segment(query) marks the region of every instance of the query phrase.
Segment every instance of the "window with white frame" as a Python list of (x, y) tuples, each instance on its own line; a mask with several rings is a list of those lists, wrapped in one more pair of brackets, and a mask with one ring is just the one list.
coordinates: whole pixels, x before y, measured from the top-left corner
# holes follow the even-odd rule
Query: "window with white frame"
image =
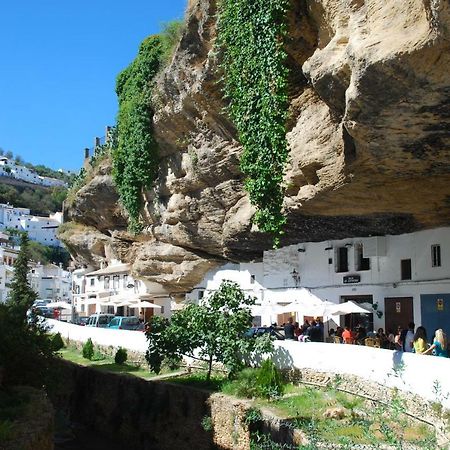
[(356, 261), (356, 269), (357, 271), (361, 271), (370, 270), (370, 258), (366, 257), (364, 257), (363, 250), (363, 244), (361, 243), (357, 245), (356, 245), (355, 249)]
[(344, 246), (345, 247), (338, 247), (336, 250), (336, 272), (348, 272), (349, 268), (348, 267), (348, 248)]
[(120, 277), (119, 275), (115, 275), (114, 277), (113, 275), (113, 289), (119, 289), (119, 285)]
[(104, 279), (104, 289), (109, 289), (110, 287), (110, 278), (109, 276), (105, 276)]

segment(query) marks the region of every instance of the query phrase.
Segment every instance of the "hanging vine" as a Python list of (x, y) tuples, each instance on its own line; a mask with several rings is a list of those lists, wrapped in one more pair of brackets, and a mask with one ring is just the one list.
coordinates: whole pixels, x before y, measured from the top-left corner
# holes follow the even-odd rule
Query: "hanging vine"
[(238, 131), (239, 139), (244, 149), (240, 163), (242, 172), (247, 176), (245, 184), (251, 202), (257, 209), (254, 219), (260, 230), (274, 234), (274, 244), (278, 245), (286, 220), (282, 210), (284, 194), (283, 181), (284, 168), (288, 157), (288, 149), (286, 137), (286, 125), (288, 105), (287, 84), (288, 71), (285, 64), (286, 56), (284, 41), (287, 34), (287, 22), (288, 0), (221, 0), (219, 11), (218, 34), (218, 45), (223, 55), (222, 68), (224, 75), (224, 95), (229, 101), (229, 113)]
[(129, 215), (129, 230), (137, 234), (142, 228), (140, 213), (142, 206), (143, 190), (151, 187), (157, 176), (159, 162), (158, 151), (158, 146), (153, 134), (153, 119), (152, 94), (155, 78), (171, 56), (174, 48), (180, 37), (184, 25), (182, 21), (174, 21), (167, 24), (160, 35), (151, 36), (144, 40), (140, 47), (138, 55), (131, 65), (121, 72), (117, 77), (116, 90), (119, 102), (119, 109), (117, 123), (117, 146), (113, 152), (113, 176), (121, 201)]

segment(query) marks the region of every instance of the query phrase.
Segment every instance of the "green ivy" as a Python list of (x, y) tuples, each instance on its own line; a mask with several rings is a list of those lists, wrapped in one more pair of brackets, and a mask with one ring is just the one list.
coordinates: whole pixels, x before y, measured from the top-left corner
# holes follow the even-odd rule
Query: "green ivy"
[(156, 77), (171, 56), (175, 47), (179, 40), (184, 24), (180, 21), (174, 21), (165, 25), (161, 34), (147, 37), (141, 45), (136, 59), (124, 70), (117, 77), (116, 87), (119, 103), (119, 108), (117, 124), (117, 146), (113, 152), (113, 176), (121, 200), (129, 216), (129, 230), (137, 234), (141, 229), (140, 211), (142, 207), (143, 190), (151, 187), (157, 176), (159, 160), (158, 153), (158, 146), (153, 134), (153, 120), (152, 93)]
[(157, 144), (153, 136), (153, 111), (151, 105), (152, 82), (159, 71), (163, 47), (159, 36), (151, 36), (142, 43), (137, 57), (128, 68), (121, 72), (117, 78), (116, 90), (119, 101), (119, 109), (117, 125), (118, 137), (117, 147), (113, 152), (113, 176), (120, 198), (129, 215), (129, 227), (131, 232), (138, 232), (141, 227), (139, 218), (142, 204), (142, 190), (151, 186), (156, 177), (158, 164), (158, 153)]
[(222, 0), (219, 7), (218, 44), (223, 56), (222, 67), (224, 74), (224, 95), (229, 101), (229, 113), (238, 131), (240, 141), (244, 149), (240, 164), (243, 172), (247, 177), (245, 185), (250, 197), (250, 202), (258, 208), (254, 219), (261, 231), (272, 233), (275, 237), (275, 245), (278, 245), (286, 220), (282, 211), (284, 194), (283, 179), (284, 170), (288, 155), (288, 149), (286, 137), (286, 127), (288, 104), (287, 84), (288, 72), (285, 62), (286, 56), (284, 41), (287, 34), (287, 22), (288, 0)]

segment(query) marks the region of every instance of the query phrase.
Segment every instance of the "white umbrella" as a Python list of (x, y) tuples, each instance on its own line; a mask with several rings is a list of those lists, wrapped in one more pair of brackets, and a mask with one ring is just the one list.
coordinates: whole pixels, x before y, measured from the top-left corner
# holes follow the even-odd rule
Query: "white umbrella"
[(343, 303), (330, 307), (328, 313), (331, 315), (345, 315), (354, 313), (365, 314), (369, 314), (373, 312), (362, 307), (356, 303), (352, 301), (348, 301)]
[(52, 302), (47, 304), (46, 306), (51, 308), (58, 309), (72, 310), (72, 305), (66, 302), (60, 301), (56, 302)]
[(140, 303), (135, 303), (127, 305), (131, 308), (146, 308), (159, 309), (163, 308), (159, 305), (147, 302), (138, 302)]
[(256, 316), (267, 315), (274, 315), (281, 314), (285, 311), (284, 310), (283, 306), (275, 304), (263, 304), (259, 305), (252, 305), (251, 308), (252, 315)]

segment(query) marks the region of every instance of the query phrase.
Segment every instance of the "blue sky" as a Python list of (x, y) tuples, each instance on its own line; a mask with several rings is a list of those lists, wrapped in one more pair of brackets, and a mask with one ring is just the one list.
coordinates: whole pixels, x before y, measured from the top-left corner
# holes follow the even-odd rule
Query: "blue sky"
[(93, 146), (95, 136), (103, 137), (105, 126), (114, 124), (117, 111), (117, 101), (115, 93), (115, 78), (136, 56), (140, 42), (147, 36), (158, 32), (164, 22), (183, 17), (187, 0), (131, 0), (125, 1), (85, 0), (72, 1), (62, 0), (24, 0), (3, 2), (0, 11), (0, 147), (22, 157), (26, 161), (35, 164), (44, 164), (53, 168), (80, 169), (84, 148)]

